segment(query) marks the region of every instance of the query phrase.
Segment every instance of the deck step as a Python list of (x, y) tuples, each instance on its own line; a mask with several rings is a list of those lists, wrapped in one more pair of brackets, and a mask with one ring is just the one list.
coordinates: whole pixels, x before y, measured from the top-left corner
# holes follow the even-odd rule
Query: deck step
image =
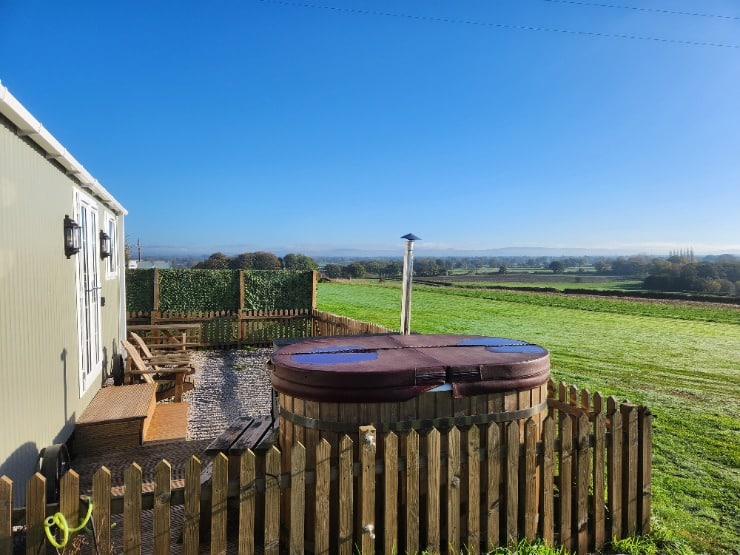
[(76, 423), (72, 448), (74, 454), (81, 454), (122, 449), (141, 445), (145, 439), (156, 405), (156, 384), (145, 384), (105, 387), (98, 392)]
[(151, 418), (150, 424), (144, 438), (145, 443), (160, 441), (185, 440), (187, 436), (188, 402), (180, 402), (178, 403), (158, 403)]

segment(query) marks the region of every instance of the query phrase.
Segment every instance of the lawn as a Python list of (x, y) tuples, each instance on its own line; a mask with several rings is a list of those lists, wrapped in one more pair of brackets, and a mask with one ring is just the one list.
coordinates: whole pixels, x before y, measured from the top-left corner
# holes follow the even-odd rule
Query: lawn
[[(643, 282), (635, 280), (609, 281), (579, 281), (573, 277), (563, 277), (563, 280), (553, 281), (540, 281), (536, 280), (518, 281), (480, 280), (472, 281), (456, 280), (453, 285), (461, 287), (484, 287), (488, 286), (508, 288), (530, 288), (553, 289), (560, 291), (566, 291), (569, 289), (586, 289), (596, 291), (629, 291), (640, 290)], [(440, 281), (445, 281), (443, 277)]]
[[(463, 333), (508, 337), (537, 343), (551, 351), (552, 376), (558, 380), (649, 406), (657, 418), (654, 422), (653, 513), (668, 528), (688, 540), (698, 552), (728, 553), (740, 546), (740, 311), (739, 307), (694, 306), (613, 299), (598, 299), (534, 293), (414, 286), (411, 326), (415, 333)], [(396, 285), (328, 283), (318, 285), (318, 309), (395, 328), (399, 328), (400, 288)]]

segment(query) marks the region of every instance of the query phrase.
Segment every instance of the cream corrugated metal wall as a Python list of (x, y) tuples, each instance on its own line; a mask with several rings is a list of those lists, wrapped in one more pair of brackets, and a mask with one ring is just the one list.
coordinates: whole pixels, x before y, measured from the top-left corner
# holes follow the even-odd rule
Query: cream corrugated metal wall
[[(21, 502), (26, 479), (33, 473), (39, 450), (51, 444), (64, 442), (73, 431), (74, 423), (99, 388), (97, 382), (84, 396), (80, 396), (76, 278), (76, 258), (65, 258), (63, 246), (63, 220), (66, 213), (73, 217), (75, 183), (33, 146), (16, 135), (13, 125), (0, 117), (0, 474), (13, 478), (16, 502)], [(120, 279), (107, 279), (101, 264), (102, 293), (106, 298), (106, 306), (102, 308), (102, 342), (108, 351), (105, 362), (111, 367), (112, 351), (120, 342)], [(104, 223), (105, 208), (99, 205), (99, 221)]]

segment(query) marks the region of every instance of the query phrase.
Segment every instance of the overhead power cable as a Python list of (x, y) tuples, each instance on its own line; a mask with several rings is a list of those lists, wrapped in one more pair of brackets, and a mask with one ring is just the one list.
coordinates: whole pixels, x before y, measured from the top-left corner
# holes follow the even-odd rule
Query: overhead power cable
[(510, 30), (554, 33), (606, 38), (646, 41), (691, 46), (724, 48), (731, 49), (740, 49), (740, 45), (666, 38), (645, 36), (597, 32), (534, 26), (505, 24), (463, 19), (455, 19), (443, 17), (417, 15), (323, 5), (281, 0), (257, 0), (261, 2), (293, 7), (298, 7), (331, 11), (342, 13), (399, 18), (440, 23), (472, 25), (476, 26)]
[(651, 8), (631, 6), (608, 4), (588, 2), (573, 0), (542, 0), (546, 2), (577, 5), (582, 6), (630, 10), (644, 12), (657, 13), (669, 15), (677, 15), (699, 17), (724, 19), (733, 20), (740, 20), (740, 17), (718, 14), (679, 11)]

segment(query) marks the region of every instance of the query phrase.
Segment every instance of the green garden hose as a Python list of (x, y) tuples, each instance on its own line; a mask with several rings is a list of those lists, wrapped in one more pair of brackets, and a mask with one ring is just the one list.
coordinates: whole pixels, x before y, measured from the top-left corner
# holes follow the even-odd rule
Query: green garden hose
[[(70, 533), (74, 533), (82, 530), (87, 524), (91, 518), (93, 507), (93, 503), (89, 500), (87, 513), (80, 525), (75, 528), (70, 528), (64, 515), (60, 512), (58, 512), (44, 520), (44, 527), (47, 539), (52, 546), (58, 549), (65, 547), (69, 539)], [(55, 536), (51, 531), (51, 526), (56, 526), (62, 533), (62, 538), (60, 542), (56, 540)]]

